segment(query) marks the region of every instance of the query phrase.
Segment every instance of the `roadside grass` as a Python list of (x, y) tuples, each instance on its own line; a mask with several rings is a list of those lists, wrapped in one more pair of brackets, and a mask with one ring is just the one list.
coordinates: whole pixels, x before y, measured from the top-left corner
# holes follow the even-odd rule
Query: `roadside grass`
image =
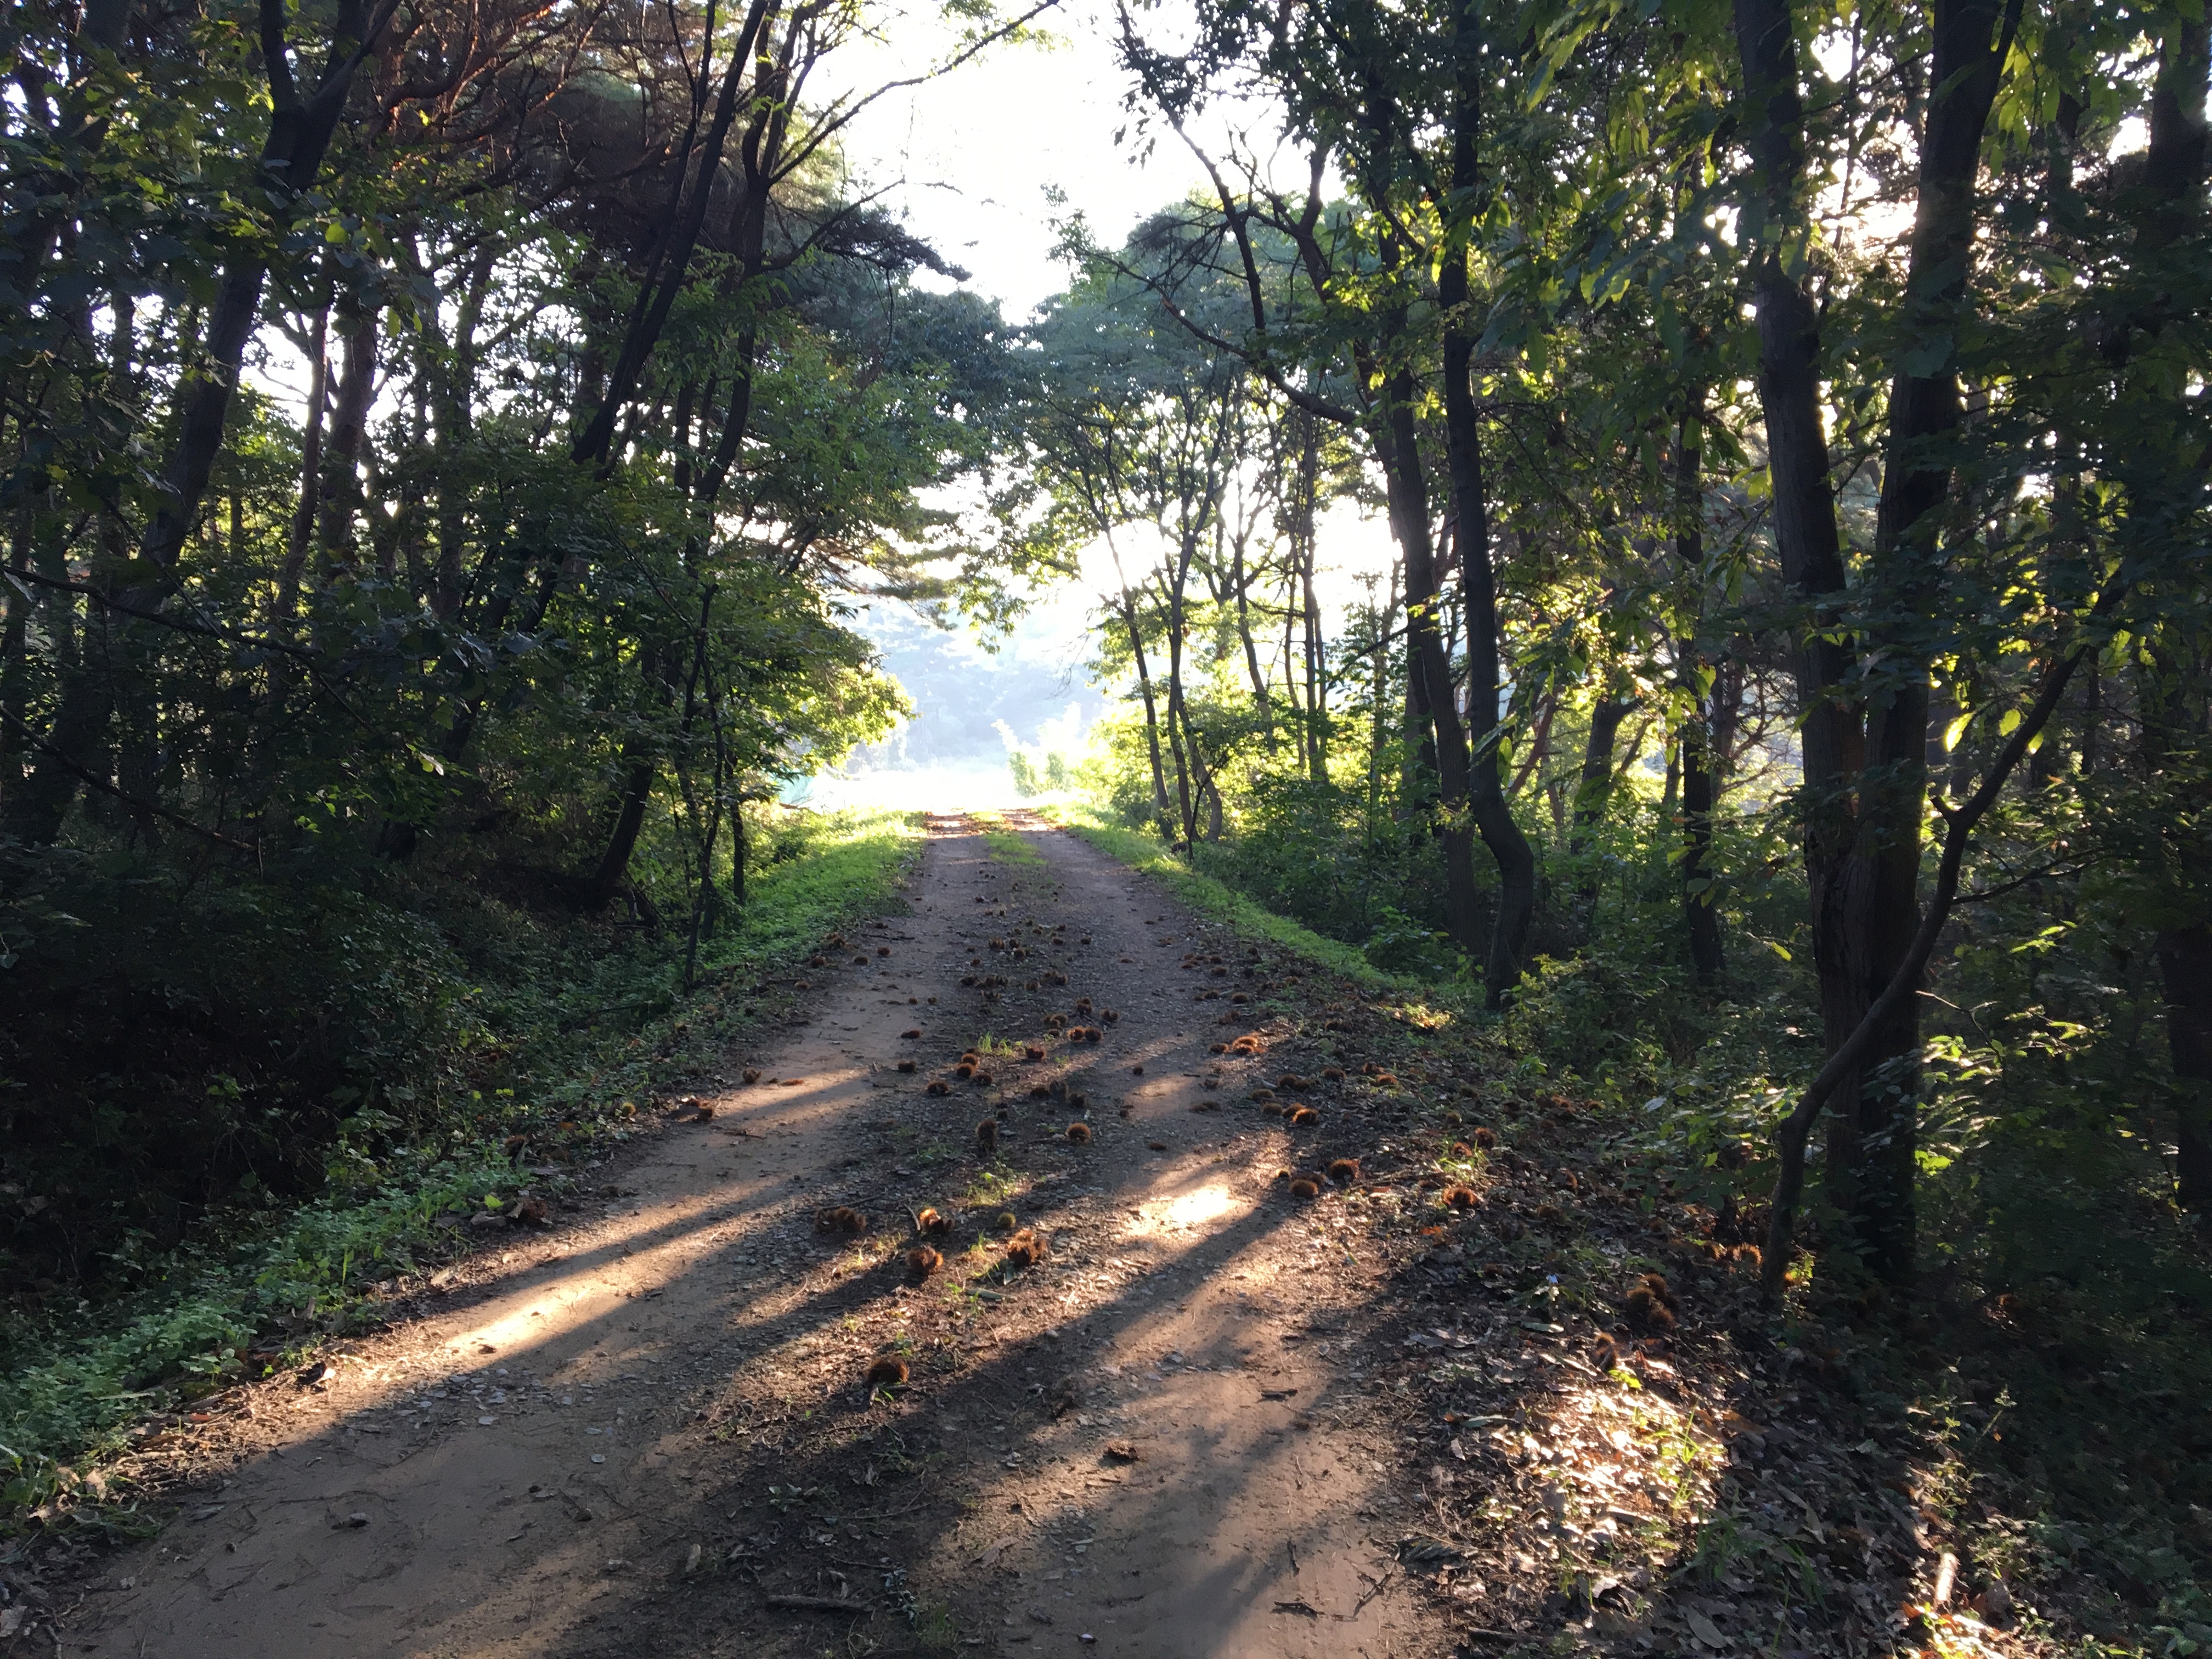
[(1109, 856), (1159, 883), (1180, 902), (1244, 934), (1266, 940), (1325, 967), (1370, 991), (1417, 993), (1434, 1000), (1447, 988), (1379, 970), (1358, 947), (1323, 936), (1270, 910), (1214, 878), (1198, 872), (1152, 834), (1108, 824), (1089, 809), (1076, 804), (1045, 808), (1044, 816)]
[(299, 1206), (223, 1211), (175, 1249), (143, 1264), (131, 1290), (107, 1300), (0, 1315), (0, 1535), (67, 1522), (119, 1533), (137, 1530), (131, 1454), (198, 1401), (233, 1383), (300, 1363), (322, 1341), (380, 1325), (386, 1302), (416, 1287), (422, 1274), (470, 1249), (471, 1216), (501, 1213), (530, 1193), (559, 1201), (609, 1148), (632, 1135), (641, 1099), (695, 1074), (777, 1006), (758, 978), (803, 959), (830, 932), (897, 907), (899, 884), (922, 847), (917, 818), (879, 812), (812, 818), (787, 837), (777, 860), (753, 877), (742, 919), (704, 947), (693, 988), (684, 991), (681, 939), (668, 935), (579, 964), (562, 953), (475, 992), (508, 1042), (530, 1055), (524, 1086), (473, 1096), (452, 1118), (402, 1146), (339, 1145), (322, 1195)]

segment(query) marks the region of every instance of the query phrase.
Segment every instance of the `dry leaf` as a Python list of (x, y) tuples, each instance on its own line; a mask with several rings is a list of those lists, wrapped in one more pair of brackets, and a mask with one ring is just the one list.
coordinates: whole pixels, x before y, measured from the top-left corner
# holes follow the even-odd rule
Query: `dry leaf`
[(1729, 1646), (1728, 1640), (1708, 1616), (1695, 1608), (1686, 1607), (1680, 1610), (1685, 1621), (1699, 1644), (1717, 1650)]

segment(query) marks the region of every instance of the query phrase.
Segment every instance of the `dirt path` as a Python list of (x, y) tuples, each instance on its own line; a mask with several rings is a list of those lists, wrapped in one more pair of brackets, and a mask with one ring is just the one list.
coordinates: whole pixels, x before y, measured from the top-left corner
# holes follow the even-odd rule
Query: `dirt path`
[[(66, 1630), (70, 1650), (166, 1656), (799, 1655), (864, 1638), (885, 1652), (969, 1650), (1171, 1656), (1430, 1655), (1451, 1645), (1430, 1603), (1393, 1565), (1397, 1542), (1420, 1518), (1383, 1474), (1398, 1462), (1361, 1382), (1361, 1341), (1382, 1269), (1364, 1237), (1290, 1197), (1278, 1168), (1328, 1157), (1331, 1127), (1293, 1133), (1248, 1103), (1254, 1085), (1298, 1060), (1224, 1060), (1209, 1048), (1248, 1030), (1236, 963), (1182, 964), (1225, 945), (1121, 866), (1061, 833), (1025, 823), (1022, 853), (997, 856), (972, 824), (935, 823), (906, 915), (857, 932), (809, 988), (803, 1018), (732, 1061), (761, 1078), (710, 1095), (711, 1121), (669, 1125), (599, 1173), (609, 1197), (479, 1263), (441, 1305), (350, 1347), (326, 1382), (252, 1390), (249, 1412), (217, 1425), (202, 1496), (157, 1541), (114, 1559)], [(957, 1218), (941, 1272), (908, 1284), (909, 1211), (931, 1204)], [(999, 1217), (1009, 1210), (1049, 1245), (1041, 1267), (1006, 1269)], [(1042, 1060), (986, 1055), (988, 1086), (949, 1070), (987, 1035), (1045, 1050)], [(913, 1380), (873, 1397), (860, 1379), (872, 1358), (897, 1349)], [(872, 1223), (858, 1240), (817, 1234), (817, 1210), (850, 1204)], [(987, 1115), (1000, 1124), (1000, 1157), (979, 1159), (974, 1130)], [(1104, 1036), (1073, 1042), (1047, 1025), (1054, 1013)]]

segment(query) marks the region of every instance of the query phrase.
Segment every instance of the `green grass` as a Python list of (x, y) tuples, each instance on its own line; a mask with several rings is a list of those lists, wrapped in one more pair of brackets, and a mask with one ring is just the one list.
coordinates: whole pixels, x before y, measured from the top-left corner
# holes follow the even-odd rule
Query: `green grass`
[(989, 812), (975, 812), (969, 815), (981, 828), (994, 858), (1000, 862), (1017, 866), (1040, 866), (1045, 860), (1024, 839), (1018, 832), (1006, 828), (1003, 817)]
[(1269, 910), (1213, 878), (1197, 872), (1152, 834), (1109, 825), (1084, 806), (1054, 806), (1046, 810), (1052, 820), (1115, 860), (1156, 880), (1182, 903), (1248, 936), (1264, 939), (1321, 965), (1368, 989), (1434, 995), (1436, 988), (1417, 980), (1388, 974), (1376, 968), (1357, 947), (1325, 937)]
[(841, 813), (823, 820), (800, 855), (752, 878), (742, 924), (702, 959), (718, 969), (770, 964), (813, 950), (824, 931), (896, 907), (897, 883), (919, 856), (922, 842), (918, 815), (876, 811)]
[(66, 1516), (125, 1530), (134, 1524), (125, 1487), (95, 1473), (125, 1449), (149, 1416), (301, 1358), (319, 1341), (380, 1322), (377, 1286), (466, 1251), (468, 1235), (449, 1224), (457, 1215), (501, 1205), (526, 1183), (557, 1200), (575, 1188), (568, 1176), (535, 1180), (500, 1152), (499, 1139), (516, 1127), (571, 1125), (549, 1142), (574, 1158), (628, 1137), (636, 1097), (665, 1087), (714, 1059), (752, 1022), (731, 1003), (732, 985), (804, 958), (831, 931), (896, 907), (899, 884), (922, 846), (917, 819), (878, 812), (811, 819), (791, 854), (754, 877), (743, 919), (703, 950), (698, 985), (682, 993), (682, 939), (665, 935), (637, 958), (602, 963), (599, 980), (580, 990), (551, 974), (498, 988), (504, 1014), (557, 1033), (567, 998), (610, 996), (655, 1014), (594, 1036), (542, 1038), (541, 1083), (528, 1099), (474, 1104), (466, 1120), (375, 1156), (342, 1147), (324, 1196), (293, 1208), (225, 1217), (147, 1268), (130, 1294), (33, 1321), (11, 1314), (0, 1334), (0, 1534)]

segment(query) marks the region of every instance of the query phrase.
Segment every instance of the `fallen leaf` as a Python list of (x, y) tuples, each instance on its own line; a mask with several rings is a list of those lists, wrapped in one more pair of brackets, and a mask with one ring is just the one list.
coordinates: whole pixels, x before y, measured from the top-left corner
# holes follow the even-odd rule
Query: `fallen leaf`
[(1698, 1644), (1719, 1650), (1729, 1645), (1727, 1639), (1707, 1615), (1693, 1607), (1684, 1607), (1681, 1610), (1683, 1618)]

